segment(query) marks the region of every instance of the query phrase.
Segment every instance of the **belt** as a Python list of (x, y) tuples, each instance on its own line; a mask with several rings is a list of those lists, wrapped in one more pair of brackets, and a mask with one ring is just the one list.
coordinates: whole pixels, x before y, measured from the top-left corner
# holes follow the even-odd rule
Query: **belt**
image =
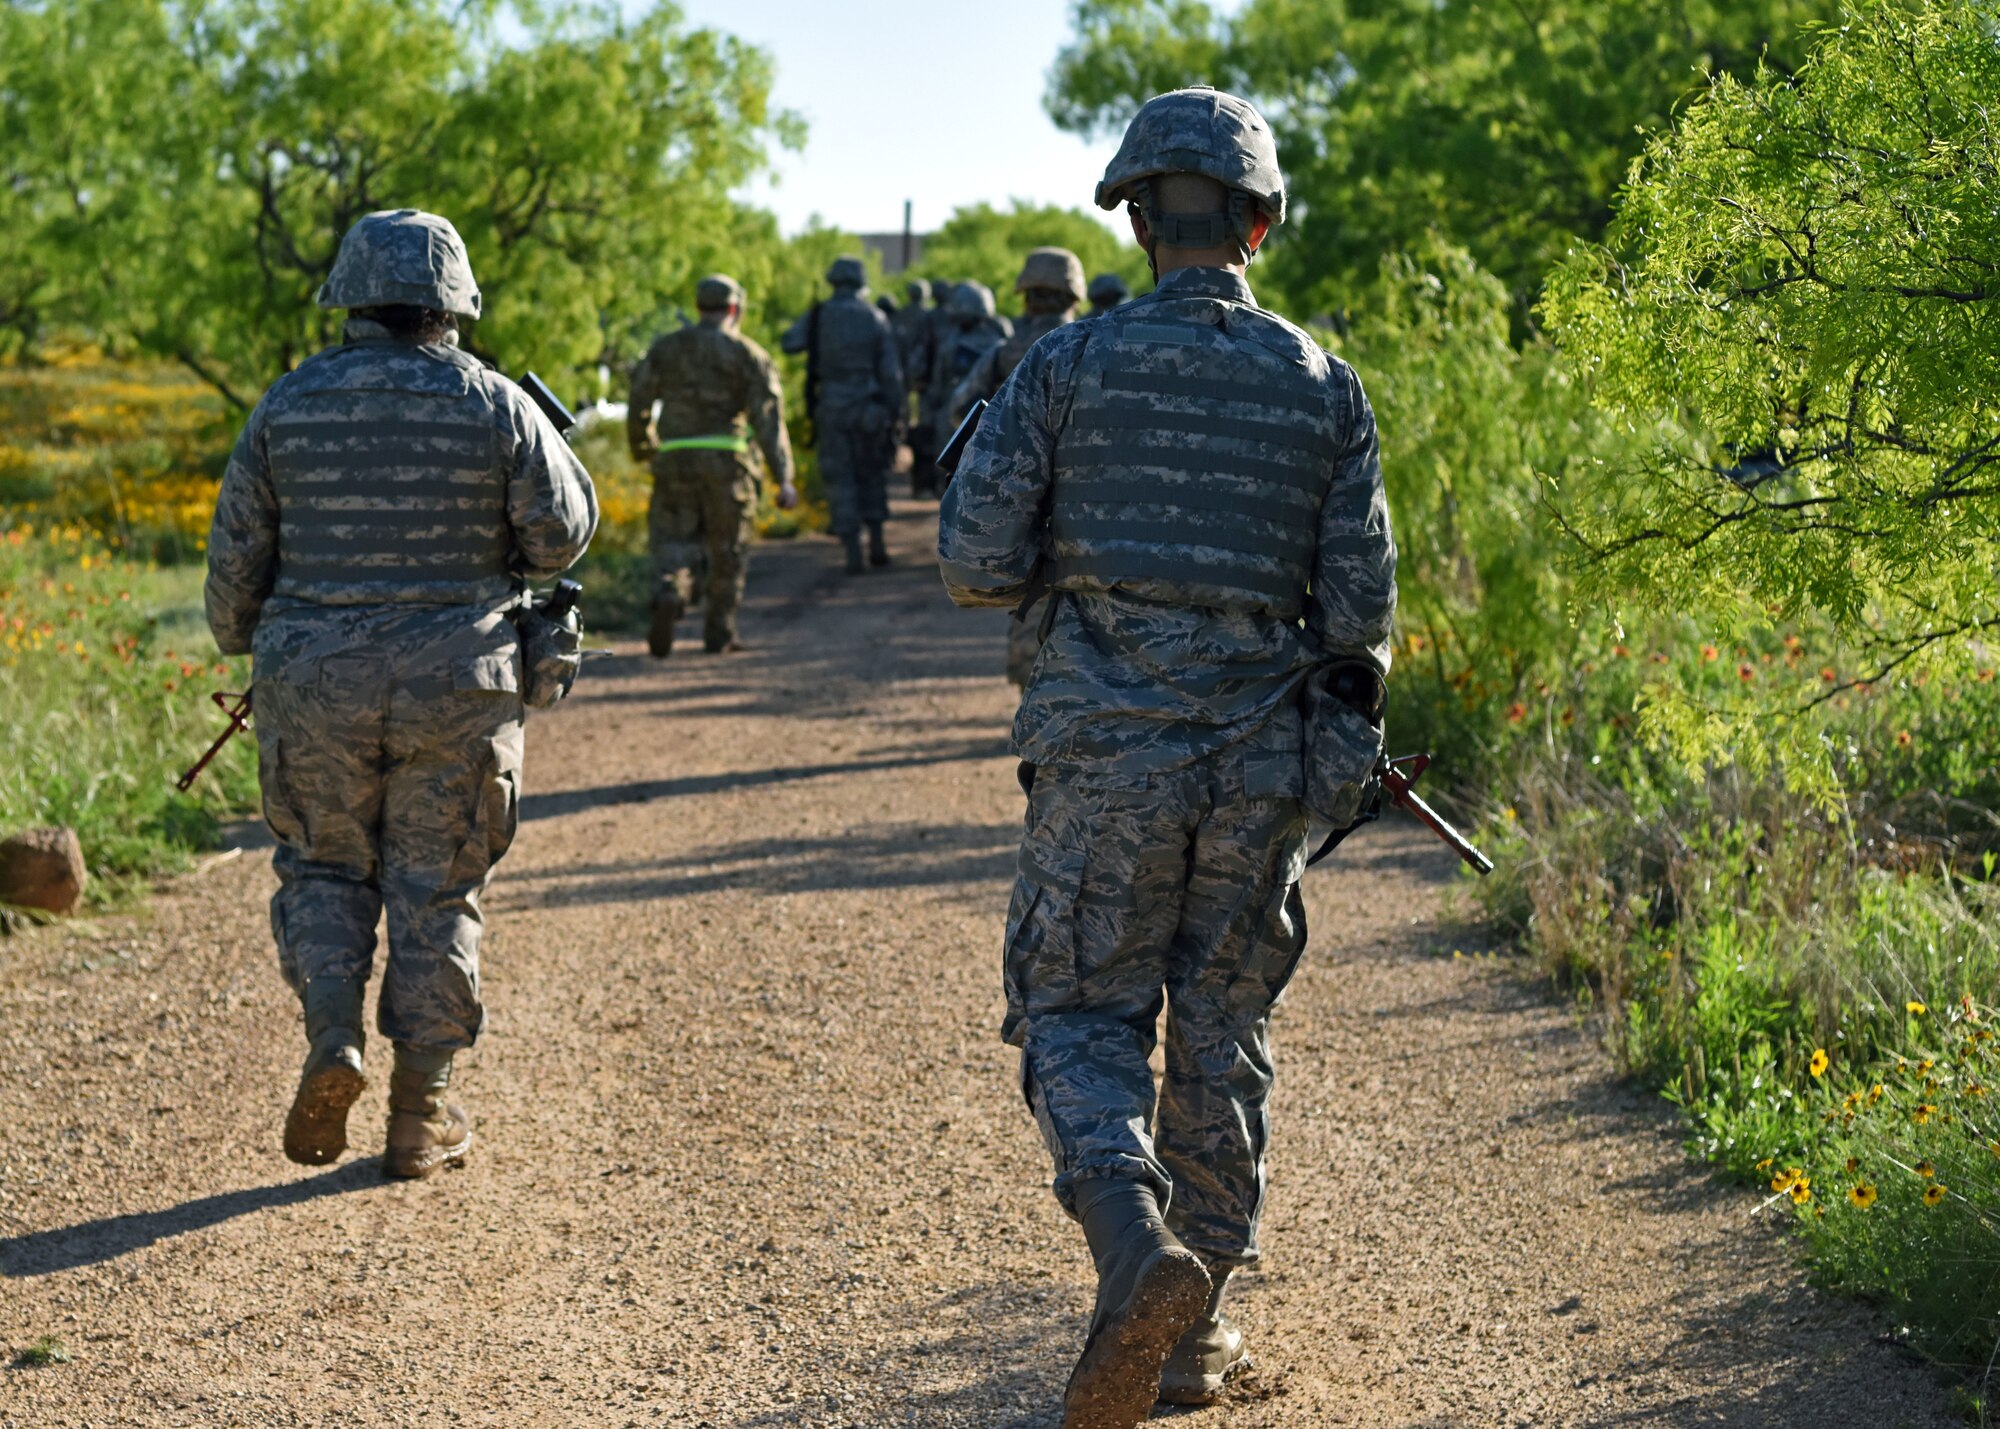
[(743, 453), (749, 450), (748, 438), (738, 435), (706, 435), (664, 440), (658, 443), (657, 450), (662, 452), (685, 450), (713, 450)]

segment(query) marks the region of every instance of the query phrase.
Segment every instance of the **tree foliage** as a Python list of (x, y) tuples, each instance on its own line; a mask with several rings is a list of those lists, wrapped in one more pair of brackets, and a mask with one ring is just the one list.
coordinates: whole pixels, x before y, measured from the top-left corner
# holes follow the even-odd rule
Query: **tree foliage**
[[(1901, 675), (1991, 672), (2000, 528), (2000, 151), (1991, 106), (2000, 89), (2000, 49), (1991, 8), (1968, 0), (1937, 0), (1920, 6), (1874, 5), (1828, 33), (1796, 78), (1767, 68), (1745, 82), (1722, 76), (1637, 166), (1608, 244), (1576, 254), (1551, 279), (1545, 310), (1562, 346), (1610, 412), (1635, 422), (1669, 410), (1683, 419), (1638, 461), (1613, 463), (1567, 490), (1561, 508), (1585, 551), (1585, 594), (1631, 607), (1698, 609), (1730, 633), (1816, 615), (1861, 651), (1860, 668), (1830, 673), (1814, 700)], [(1696, 753), (1724, 749), (1744, 728), (1664, 686), (1654, 692), (1660, 716)]]
[(1062, 246), (1078, 254), (1088, 279), (1108, 271), (1121, 274), (1136, 294), (1150, 290), (1151, 280), (1144, 253), (1132, 242), (1083, 209), (1035, 205), (1016, 201), (1006, 210), (984, 203), (959, 208), (926, 242), (917, 274), (959, 281), (973, 279), (992, 288), (1003, 311), (1018, 312), (1021, 306), (1012, 291), (1026, 253), (1036, 246)]
[(470, 345), (506, 361), (557, 370), (630, 357), (705, 269), (725, 266), (744, 236), (775, 242), (775, 231), (728, 197), (764, 165), (771, 145), (797, 140), (799, 121), (771, 108), (769, 57), (715, 30), (691, 28), (665, 3), (627, 18), (617, 6), (569, 0), (511, 10), (488, 0), (79, 0), (0, 11), (0, 130), (12, 182), (0, 187), (0, 321), (29, 339), (48, 321), (75, 323), (189, 363), (237, 401), (332, 337), (336, 320), (311, 306), (343, 231), (362, 212), (407, 204), (446, 213), (461, 227), (488, 302)]
[(1247, 95), (1272, 119), (1297, 213), (1270, 245), (1272, 276), (1296, 311), (1338, 311), (1372, 280), (1381, 254), (1413, 248), (1433, 231), (1464, 247), (1525, 305), (1574, 236), (1601, 237), (1619, 184), (1646, 131), (1659, 129), (1708, 72), (1750, 73), (1768, 49), (1775, 65), (1798, 55), (1797, 28), (1834, 12), (1835, 0), (1542, 0), (1517, 5), (1478, 0), (1251, 0), (1231, 19), (1200, 0), (1077, 0), (1074, 39), (1057, 60), (1047, 104), (1059, 124), (1081, 131), (1119, 133), (1139, 102), (1166, 89), (1203, 81)]

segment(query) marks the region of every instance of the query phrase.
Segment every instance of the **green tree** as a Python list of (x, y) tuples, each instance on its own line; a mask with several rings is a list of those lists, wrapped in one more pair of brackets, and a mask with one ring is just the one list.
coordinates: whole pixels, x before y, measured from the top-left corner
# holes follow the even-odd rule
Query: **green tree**
[[(1666, 411), (1680, 418), (1638, 461), (1613, 462), (1570, 483), (1560, 507), (1582, 547), (1585, 597), (1632, 608), (1698, 610), (1730, 636), (1809, 616), (1824, 620), (1855, 652), (1848, 668), (1805, 672), (1806, 683), (1703, 704), (1665, 683), (1652, 692), (1654, 721), (1691, 756), (1763, 755), (1768, 740), (1743, 738), (1751, 720), (1893, 678), (1992, 672), (2000, 527), (2000, 149), (1991, 120), (2000, 67), (1991, 7), (1968, 0), (1854, 9), (1795, 78), (1769, 68), (1744, 81), (1721, 76), (1636, 166), (1608, 243), (1576, 254), (1552, 276), (1544, 308), (1561, 345), (1611, 415), (1637, 423)], [(1776, 745), (1809, 775), (1830, 761), (1810, 721), (1786, 720)]]
[(1601, 237), (1618, 186), (1646, 131), (1663, 127), (1678, 102), (1700, 88), (1704, 72), (1750, 72), (1769, 48), (1774, 65), (1798, 54), (1797, 27), (1833, 13), (1835, 0), (1542, 0), (1501, 6), (1488, 0), (1253, 0), (1227, 20), (1202, 0), (1077, 0), (1074, 39), (1056, 62), (1047, 103), (1057, 122), (1076, 131), (1116, 133), (1146, 96), (1189, 83), (1208, 82), (1250, 96), (1272, 121), (1297, 213), (1270, 245), (1270, 279), (1295, 312), (1337, 312), (1372, 280), (1381, 254), (1414, 247), (1433, 231), (1462, 246), (1508, 285), (1524, 313), (1549, 265), (1575, 237)]
[(1088, 278), (1106, 272), (1119, 272), (1137, 294), (1149, 290), (1151, 281), (1144, 254), (1132, 241), (1083, 209), (1031, 205), (1016, 200), (1007, 210), (983, 203), (960, 208), (927, 240), (917, 273), (958, 281), (973, 279), (992, 288), (1003, 312), (1018, 313), (1021, 306), (1012, 289), (1026, 254), (1036, 246), (1061, 246), (1078, 254)]
[[(627, 18), (616, 5), (569, 0), (505, 10), (493, 0), (78, 0), (77, 4), (9, 8), (1, 37), (22, 42), (21, 57), (0, 62), (0, 114), (22, 176), (0, 212), (25, 224), (0, 243), (0, 304), (52, 312), (190, 365), (238, 404), (336, 334), (336, 320), (311, 306), (343, 231), (364, 211), (408, 205), (444, 212), (462, 228), (488, 303), (469, 344), (508, 363), (559, 370), (628, 359), (672, 300), (749, 233), (772, 240), (728, 195), (764, 165), (771, 145), (797, 141), (799, 121), (771, 108), (769, 57), (717, 31), (689, 27), (668, 3)], [(88, 239), (51, 269), (71, 229)]]

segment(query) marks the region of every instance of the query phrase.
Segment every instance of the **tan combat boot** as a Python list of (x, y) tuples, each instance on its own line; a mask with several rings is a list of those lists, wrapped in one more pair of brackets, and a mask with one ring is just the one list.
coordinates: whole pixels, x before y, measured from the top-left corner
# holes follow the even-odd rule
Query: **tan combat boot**
[(472, 1143), (471, 1121), (462, 1109), (443, 1100), (450, 1077), (452, 1052), (425, 1052), (397, 1043), (389, 1088), (390, 1113), (383, 1162), (384, 1176), (399, 1179), (422, 1179), (446, 1164), (461, 1164)]
[(1159, 1402), (1173, 1405), (1208, 1405), (1220, 1398), (1229, 1380), (1249, 1369), (1252, 1363), (1243, 1333), (1222, 1313), (1222, 1302), (1232, 1272), (1231, 1268), (1210, 1263), (1206, 1265), (1212, 1281), (1210, 1297), (1202, 1315), (1178, 1342), (1161, 1373)]
[(328, 1165), (346, 1149), (346, 1114), (367, 1086), (362, 1070), (363, 1035), (363, 983), (357, 979), (318, 978), (309, 981), (302, 994), (309, 1052), (285, 1125), (283, 1146), (286, 1157), (300, 1165)]
[(1062, 1429), (1133, 1429), (1151, 1415), (1167, 1356), (1202, 1313), (1210, 1293), (1210, 1282), (1197, 1256), (1185, 1249), (1164, 1225), (1152, 1186), (1123, 1177), (1086, 1180), (1076, 1191), (1075, 1204), (1098, 1271), (1098, 1292), (1087, 1343), (1066, 1387)]

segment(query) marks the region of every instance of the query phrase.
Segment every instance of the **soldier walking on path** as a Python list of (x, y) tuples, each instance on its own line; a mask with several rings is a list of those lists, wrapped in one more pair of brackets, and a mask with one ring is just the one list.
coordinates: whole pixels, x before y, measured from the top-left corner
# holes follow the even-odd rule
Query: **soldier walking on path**
[(908, 303), (891, 319), (906, 389), (902, 410), (912, 454), (911, 496), (923, 496), (935, 492), (935, 463), (937, 454), (930, 425), (911, 416), (911, 400), (913, 396), (920, 412), (930, 370), (935, 325), (934, 310), (925, 305), (937, 286), (920, 279), (907, 283)]
[[(952, 395), (949, 411), (950, 424), (955, 427), (977, 401), (990, 400), (1039, 338), (1073, 321), (1077, 307), (1084, 297), (1083, 267), (1076, 254), (1056, 246), (1033, 249), (1026, 260), (1015, 286), (1024, 301), (1024, 314), (1007, 338), (985, 353)], [(1005, 672), (1011, 683), (1024, 687), (1040, 644), (1040, 630), (1048, 599), (1046, 595), (1018, 611), (1009, 625)]]
[[(1372, 415), (1355, 374), (1299, 329), (1254, 304), (1245, 269), (1286, 203), (1271, 130), (1246, 101), (1200, 87), (1157, 96), (1138, 112), (1096, 192), (1100, 207), (1125, 205), (1158, 281), (1150, 296), (1046, 336), (1022, 360), (973, 439), (941, 511), (939, 556), (951, 597), (961, 605), (1014, 605), (1044, 581), (1056, 592), (1052, 629), (1020, 704), (1014, 734), (1030, 796), (1005, 944), (1006, 1039), (1021, 1048), (1023, 1085), (1054, 1162), (1056, 1196), (1080, 1222), (1099, 1276), (1089, 1335), (1065, 1392), (1066, 1429), (1123, 1429), (1146, 1418), (1154, 1401), (1207, 1403), (1248, 1360), (1242, 1336), (1220, 1310), (1231, 1271), (1258, 1259), (1272, 1075), (1268, 1018), (1306, 946), (1299, 882), (1307, 857), (1308, 815), (1344, 827), (1361, 807), (1378, 753), (1396, 569)], [(1163, 1001), (1167, 1012), (1164, 1082), (1157, 1099), (1148, 1062)]]
[(226, 469), (209, 538), (205, 610), (222, 651), (253, 654), (259, 770), (279, 886), (271, 908), (281, 970), (302, 1001), (309, 1051), (285, 1129), (285, 1154), (304, 1165), (330, 1163), (346, 1148), (346, 1113), (363, 1090), (363, 996), (384, 911), (390, 944), (376, 1021), (394, 1046), (384, 1173), (422, 1178), (470, 1149), (470, 1118), (444, 1100), (454, 1052), (472, 1046), (485, 1021), (479, 990), (480, 895), (515, 834), (523, 749), (523, 657), (513, 618), (525, 582), (553, 579), (584, 553), (599, 515), (590, 478), (559, 433), (520, 388), (457, 348), (456, 322), (478, 317), (482, 303), (459, 236), (444, 218), (403, 209), (364, 216), (345, 236), (318, 305), (349, 310), (342, 341), (275, 382), (249, 417)]
[(1090, 281), (1087, 293), (1091, 306), (1090, 317), (1102, 316), (1130, 300), (1130, 291), (1123, 278), (1116, 273), (1107, 272), (1099, 275)]
[(866, 299), (866, 270), (860, 258), (841, 257), (826, 272), (834, 293), (788, 327), (780, 342), (785, 352), (807, 355), (808, 399), (822, 480), (830, 507), (832, 533), (842, 541), (850, 575), (864, 571), (861, 536), (864, 525), (868, 536), (867, 564), (879, 567), (890, 563), (882, 529), (888, 515), (886, 480), (893, 454), (889, 446), (896, 402), (906, 400), (895, 341), (886, 318)]
[(950, 405), (959, 386), (987, 353), (1012, 334), (1012, 323), (997, 315), (993, 294), (984, 284), (969, 280), (955, 285), (945, 305), (946, 321), (940, 331), (932, 356), (933, 366), (928, 388), (929, 416), (936, 448), (941, 451), (955, 428)]
[(648, 518), (655, 582), (648, 639), (651, 654), (662, 659), (671, 653), (676, 624), (689, 604), (694, 569), (705, 564), (704, 648), (711, 653), (737, 648), (737, 617), (743, 593), (758, 490), (758, 473), (750, 458), (746, 424), (779, 488), (778, 504), (787, 510), (797, 504), (792, 455), (783, 417), (783, 395), (776, 366), (763, 349), (738, 331), (743, 305), (743, 289), (728, 275), (710, 275), (697, 284), (698, 323), (658, 338), (634, 370), (627, 416), (629, 445), (635, 460), (651, 462), (654, 483)]

